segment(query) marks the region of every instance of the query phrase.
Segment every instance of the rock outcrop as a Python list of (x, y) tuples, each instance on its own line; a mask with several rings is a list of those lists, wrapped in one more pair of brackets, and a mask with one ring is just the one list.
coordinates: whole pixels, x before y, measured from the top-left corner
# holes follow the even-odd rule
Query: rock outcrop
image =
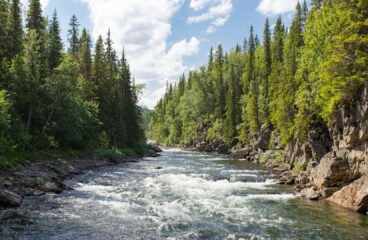
[(337, 107), (333, 114), (333, 120), (330, 125), (329, 130), (332, 140), (332, 150), (323, 157), (315, 168), (311, 172), (310, 178), (313, 185), (321, 192), (323, 197), (329, 197), (328, 200), (347, 208), (366, 213), (368, 210), (368, 83), (365, 83), (353, 98), (346, 99), (343, 104)]
[(286, 154), (285, 159), (288, 164), (293, 168), (297, 166), (305, 169), (309, 167), (315, 167), (319, 163), (323, 156), (331, 150), (332, 143), (329, 134), (328, 127), (321, 125), (317, 126), (311, 126), (308, 132), (308, 140), (304, 143), (300, 142), (298, 138), (294, 138), (292, 142), (286, 146)]
[(366, 175), (344, 187), (329, 198), (327, 199), (330, 201), (346, 208), (349, 208), (354, 210), (360, 212), (368, 214), (368, 175)]

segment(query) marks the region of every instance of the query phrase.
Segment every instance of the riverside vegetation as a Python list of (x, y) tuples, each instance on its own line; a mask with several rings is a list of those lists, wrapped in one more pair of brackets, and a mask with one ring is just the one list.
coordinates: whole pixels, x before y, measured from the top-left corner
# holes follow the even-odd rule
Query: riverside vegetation
[[(120, 58), (114, 49), (109, 30), (105, 40), (100, 36), (95, 45), (93, 54), (90, 34), (84, 27), (81, 31), (77, 18), (73, 15), (70, 24), (67, 52), (65, 51), (60, 35), (60, 29), (56, 9), (51, 19), (42, 16), (40, 0), (30, 0), (25, 21), (27, 27), (23, 27), (20, 0), (0, 0), (0, 166), (1, 170), (0, 187), (18, 191), (21, 194), (40, 194), (32, 187), (59, 192), (61, 183), (49, 183), (45, 180), (64, 178), (75, 171), (74, 167), (78, 168), (77, 172), (88, 167), (102, 165), (92, 159), (84, 164), (71, 160), (70, 165), (61, 159), (80, 158), (95, 155), (96, 158), (116, 160), (125, 156), (141, 154), (145, 146), (144, 130), (141, 121), (141, 110), (137, 105), (137, 99), (142, 87), (135, 84), (124, 51)], [(7, 190), (0, 190), (0, 205), (20, 205), (21, 197)]]
[(159, 102), (152, 113), (148, 134), (149, 138), (166, 145), (177, 145), (201, 151), (217, 151), (224, 154), (232, 147), (234, 159), (244, 158), (251, 161), (265, 163), (281, 172), (280, 183), (297, 184), (295, 188), (310, 199), (327, 198), (331, 201), (348, 208), (364, 213), (368, 212), (368, 142), (368, 97), (367, 93), (368, 65), (368, 0), (313, 0), (310, 7), (305, 2), (296, 6), (296, 13), (290, 26), (286, 26), (279, 17), (272, 32), (268, 20), (265, 24), (262, 44), (251, 28), (249, 37), (244, 41), (243, 46), (238, 45), (228, 53), (224, 53), (220, 44), (215, 51), (210, 49), (208, 65), (181, 77), (178, 84), (168, 84), (166, 94)]
[(133, 151), (140, 150), (144, 142), (143, 127), (140, 120), (140, 110), (137, 105), (137, 96), (142, 86), (136, 85), (131, 75), (128, 62), (123, 52), (120, 58), (114, 49), (109, 30), (105, 42), (101, 36), (97, 40), (93, 54), (90, 34), (84, 27), (81, 31), (76, 16), (71, 17), (68, 41), (68, 50), (64, 52), (56, 10), (50, 20), (42, 15), (40, 0), (30, 0), (26, 17), (26, 29), (22, 24), (22, 14), (19, 0), (0, 0), (0, 91), (0, 154), (1, 158), (0, 165), (6, 167), (9, 157), (21, 152), (62, 151), (86, 151), (100, 148), (105, 149), (113, 148), (120, 149), (129, 148)]

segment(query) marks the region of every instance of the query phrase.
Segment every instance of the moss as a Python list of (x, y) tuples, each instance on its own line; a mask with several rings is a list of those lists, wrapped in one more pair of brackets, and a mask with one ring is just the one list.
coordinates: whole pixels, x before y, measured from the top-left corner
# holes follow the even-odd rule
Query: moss
[(295, 165), (292, 170), (294, 173), (298, 174), (306, 169), (305, 168), (302, 164), (295, 164)]
[(274, 164), (282, 164), (284, 163), (284, 159), (285, 153), (283, 150), (269, 150), (262, 154), (260, 158), (260, 163), (262, 164), (266, 164), (267, 162), (271, 162)]

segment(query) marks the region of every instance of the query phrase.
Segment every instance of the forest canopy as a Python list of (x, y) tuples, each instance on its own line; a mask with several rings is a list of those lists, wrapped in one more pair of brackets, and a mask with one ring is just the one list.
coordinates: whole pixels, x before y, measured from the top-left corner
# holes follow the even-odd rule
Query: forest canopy
[(265, 22), (262, 41), (254, 34), (253, 27), (242, 45), (238, 45), (225, 54), (221, 45), (210, 51), (208, 65), (182, 76), (177, 84), (169, 84), (165, 96), (160, 100), (151, 116), (148, 137), (161, 143), (192, 146), (202, 141), (223, 141), (230, 147), (238, 144), (245, 145), (257, 135), (263, 126), (272, 126), (279, 134), (281, 145), (284, 146), (295, 137), (305, 140), (309, 126), (319, 124), (328, 125), (331, 120), (333, 108), (345, 98), (351, 98), (359, 86), (368, 79), (368, 0), (313, 0), (310, 7), (305, 1), (297, 4), (295, 14), (289, 27), (279, 17), (272, 31), (269, 21)]

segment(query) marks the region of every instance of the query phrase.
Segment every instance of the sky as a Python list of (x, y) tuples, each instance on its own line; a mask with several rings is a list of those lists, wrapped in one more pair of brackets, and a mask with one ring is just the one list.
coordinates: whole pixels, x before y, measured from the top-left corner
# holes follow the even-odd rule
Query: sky
[[(286, 24), (290, 23), (298, 0), (41, 0), (45, 15), (50, 17), (56, 8), (62, 31), (62, 36), (67, 49), (67, 33), (69, 21), (73, 13), (76, 15), (81, 26), (87, 28), (95, 41), (99, 35), (105, 36), (110, 27), (115, 49), (120, 53), (125, 50), (133, 74), (137, 83), (145, 84), (144, 94), (140, 98), (140, 104), (152, 109), (165, 92), (167, 82), (176, 82), (180, 75), (206, 64), (210, 47), (216, 47), (221, 43), (226, 51), (231, 49), (237, 44), (242, 44), (244, 38), (249, 35), (250, 26), (253, 25), (256, 33), (261, 39), (265, 20), (269, 17), (271, 26), (275, 23), (277, 17), (281, 16)], [(27, 7), (29, 0), (22, 0), (24, 11)]]

